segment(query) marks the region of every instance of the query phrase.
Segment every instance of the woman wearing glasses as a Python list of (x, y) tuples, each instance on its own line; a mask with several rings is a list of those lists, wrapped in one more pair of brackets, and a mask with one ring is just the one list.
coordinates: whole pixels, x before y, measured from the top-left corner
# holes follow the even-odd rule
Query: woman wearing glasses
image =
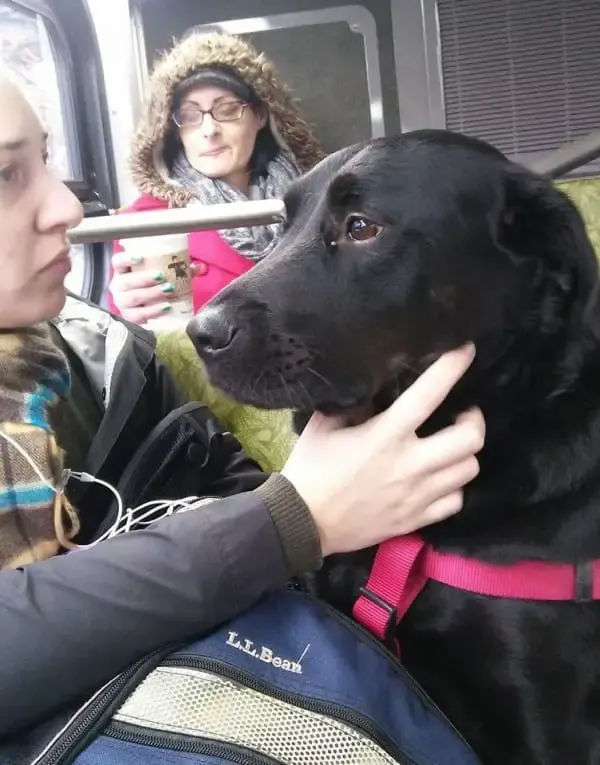
[[(151, 77), (145, 108), (135, 137), (131, 167), (133, 179), (142, 195), (127, 212), (186, 206), (192, 203), (214, 204), (255, 199), (282, 198), (292, 181), (324, 156), (306, 121), (302, 119), (289, 89), (281, 81), (272, 63), (245, 41), (227, 34), (193, 34), (174, 47), (156, 66)], [(198, 309), (231, 280), (248, 270), (266, 254), (280, 230), (280, 224), (190, 233), (187, 245), (192, 262), (194, 310)], [(133, 272), (131, 259), (116, 244), (110, 288), (113, 301), (112, 309), (130, 321), (142, 324), (169, 311), (170, 283), (153, 269), (140, 269), (139, 259)]]

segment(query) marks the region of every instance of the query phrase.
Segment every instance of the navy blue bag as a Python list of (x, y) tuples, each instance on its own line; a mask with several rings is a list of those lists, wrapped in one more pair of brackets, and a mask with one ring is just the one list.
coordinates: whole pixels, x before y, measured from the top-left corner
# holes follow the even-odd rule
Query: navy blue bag
[(443, 765), (479, 765), (478, 759), (463, 739), (390, 652), (362, 628), (303, 593), (289, 591), (270, 596), (249, 611), (203, 639), (178, 650), (158, 653), (145, 659), (112, 681), (79, 711), (37, 761), (35, 765), (195, 765), (235, 763), (246, 765)]

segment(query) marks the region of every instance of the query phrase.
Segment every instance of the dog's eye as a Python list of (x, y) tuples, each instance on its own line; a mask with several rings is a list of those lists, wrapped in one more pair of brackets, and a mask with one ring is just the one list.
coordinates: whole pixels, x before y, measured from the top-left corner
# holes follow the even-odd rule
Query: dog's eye
[(353, 241), (362, 242), (375, 238), (381, 232), (382, 227), (365, 217), (355, 215), (349, 217), (346, 222), (346, 236)]

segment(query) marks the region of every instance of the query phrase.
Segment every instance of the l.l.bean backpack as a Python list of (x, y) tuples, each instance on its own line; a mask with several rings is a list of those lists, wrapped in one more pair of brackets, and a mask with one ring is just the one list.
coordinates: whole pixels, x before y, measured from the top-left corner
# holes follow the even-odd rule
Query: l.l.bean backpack
[(480, 765), (472, 750), (391, 653), (362, 628), (304, 593), (291, 590), (271, 595), (244, 614), (191, 645), (155, 653), (124, 672), (88, 701), (47, 747), (33, 765), (197, 765), (234, 763), (253, 765)]

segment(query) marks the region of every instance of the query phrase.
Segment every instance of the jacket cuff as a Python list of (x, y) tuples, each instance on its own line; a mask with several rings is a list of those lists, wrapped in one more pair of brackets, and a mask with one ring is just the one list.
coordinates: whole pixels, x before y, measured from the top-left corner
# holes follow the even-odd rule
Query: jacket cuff
[(321, 567), (323, 561), (320, 540), (316, 525), (306, 504), (291, 483), (282, 474), (274, 473), (260, 486), (253, 490), (266, 505), (281, 542), (287, 563), (290, 576), (295, 576), (303, 572), (315, 571)]

